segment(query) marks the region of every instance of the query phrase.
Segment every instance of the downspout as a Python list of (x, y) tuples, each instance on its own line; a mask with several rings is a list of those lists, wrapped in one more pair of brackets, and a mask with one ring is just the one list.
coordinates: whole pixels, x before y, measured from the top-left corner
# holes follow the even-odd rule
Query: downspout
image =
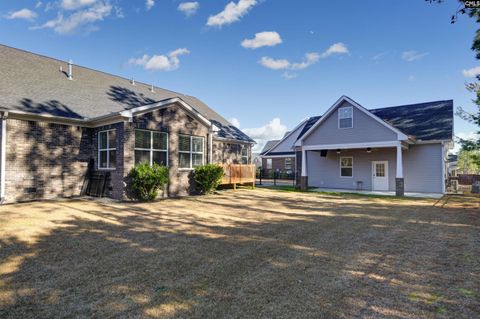
[(1, 120), (1, 136), (0, 149), (1, 147), (0, 164), (0, 204), (3, 204), (5, 202), (6, 190), (5, 192), (6, 182), (5, 184), (6, 176), (6, 146), (7, 122), (8, 112), (3, 112)]

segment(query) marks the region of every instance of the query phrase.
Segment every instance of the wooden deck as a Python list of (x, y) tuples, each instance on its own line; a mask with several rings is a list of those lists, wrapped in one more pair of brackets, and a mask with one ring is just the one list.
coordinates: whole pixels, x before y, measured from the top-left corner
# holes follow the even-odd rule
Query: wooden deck
[(221, 185), (233, 185), (235, 189), (238, 184), (250, 184), (255, 188), (256, 170), (255, 165), (233, 164), (222, 165), (225, 173), (221, 183)]

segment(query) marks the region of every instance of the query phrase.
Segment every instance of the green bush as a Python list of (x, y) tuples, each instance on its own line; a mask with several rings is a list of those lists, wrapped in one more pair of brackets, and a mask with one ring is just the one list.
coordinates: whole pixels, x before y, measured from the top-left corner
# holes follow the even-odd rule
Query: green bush
[(134, 167), (130, 172), (129, 177), (130, 177), (133, 194), (134, 197), (139, 200), (148, 201), (154, 200), (157, 196), (159, 189), (164, 187), (168, 182), (168, 169), (166, 166), (162, 166), (155, 163), (151, 166), (146, 163), (142, 163)]
[(195, 168), (194, 177), (198, 189), (204, 194), (208, 194), (213, 193), (220, 184), (222, 179), (224, 175), (224, 171), (222, 167), (218, 165), (214, 164), (206, 164), (208, 165), (199, 166)]

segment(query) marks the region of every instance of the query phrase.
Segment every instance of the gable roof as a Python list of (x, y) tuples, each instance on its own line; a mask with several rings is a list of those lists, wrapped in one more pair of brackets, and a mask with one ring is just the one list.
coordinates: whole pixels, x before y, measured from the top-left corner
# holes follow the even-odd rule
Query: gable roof
[[(367, 110), (360, 106), (360, 107), (396, 130), (419, 141), (451, 140), (453, 137), (453, 100), (441, 100), (436, 101), (421, 103), (381, 108)], [(311, 117), (298, 137), (297, 141), (301, 139), (315, 125), (320, 122), (321, 118), (325, 118), (328, 111), (322, 116)], [(341, 97), (334, 105), (338, 106), (340, 101), (345, 97)], [(333, 107), (328, 110), (333, 110)], [(350, 101), (354, 101), (349, 98)]]
[(279, 142), (281, 141), (279, 140), (268, 140), (260, 153), (260, 155), (264, 155), (266, 153), (274, 146)]
[(67, 70), (68, 66), (66, 62), (2, 45), (0, 47), (0, 107), (9, 110), (74, 119), (90, 119), (108, 115), (170, 99), (179, 98), (219, 128), (217, 135), (222, 138), (237, 140), (250, 143), (254, 141), (220, 115), (197, 98), (157, 87), (153, 87), (153, 93), (150, 85), (138, 82), (134, 86), (129, 79), (76, 65), (73, 66), (73, 80), (69, 80), (65, 72), (59, 69)]

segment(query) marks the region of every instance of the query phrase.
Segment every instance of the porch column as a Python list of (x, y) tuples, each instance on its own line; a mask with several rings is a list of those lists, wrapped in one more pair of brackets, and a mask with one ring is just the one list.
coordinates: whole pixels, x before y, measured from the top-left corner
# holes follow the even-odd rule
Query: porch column
[(396, 181), (395, 186), (396, 196), (404, 196), (404, 183), (403, 168), (402, 147), (401, 142), (399, 142), (396, 148), (397, 148), (396, 153), (397, 151), (396, 170)]
[(302, 147), (302, 155), (301, 162), (302, 166), (301, 173), (300, 187), (302, 191), (307, 191), (308, 189), (308, 181), (307, 162), (307, 153), (303, 146)]

